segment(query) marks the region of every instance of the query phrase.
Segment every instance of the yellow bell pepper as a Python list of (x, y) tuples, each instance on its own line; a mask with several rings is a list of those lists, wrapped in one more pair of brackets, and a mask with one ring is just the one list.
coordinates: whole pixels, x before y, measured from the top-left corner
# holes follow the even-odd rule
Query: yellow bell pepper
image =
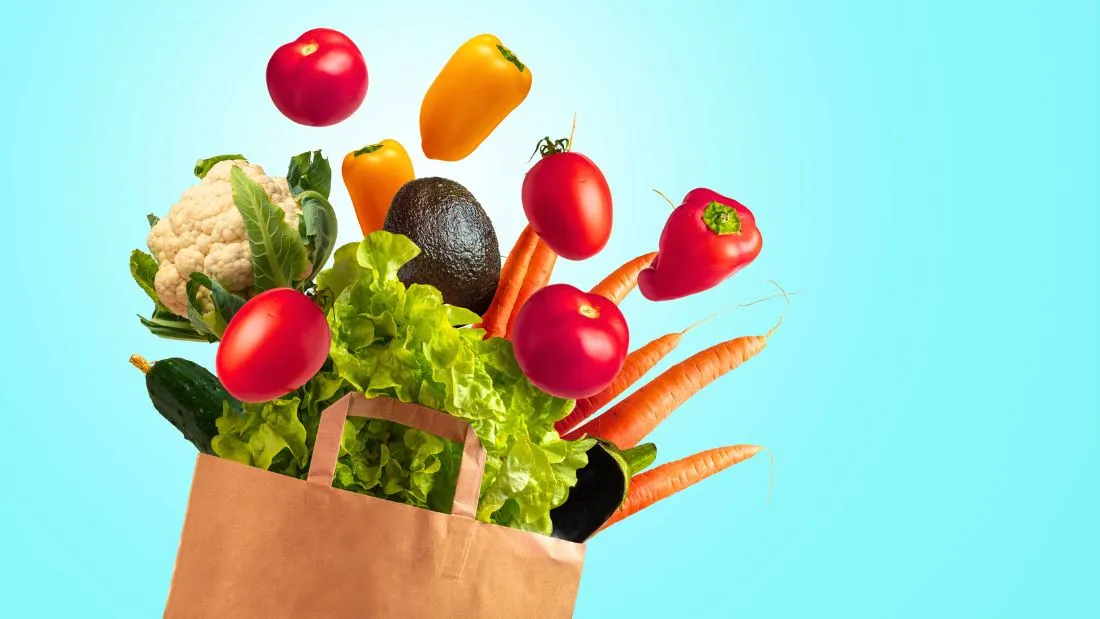
[(348, 153), (343, 160), (341, 172), (364, 236), (382, 228), (394, 195), (405, 184), (415, 178), (412, 164), (406, 149), (395, 140), (387, 139)]
[(470, 39), (458, 49), (443, 68), (426, 93), (421, 107), (420, 124), (423, 153), (431, 160), (458, 161), (472, 153), (514, 109), (522, 103), (530, 91), (532, 80), (531, 72), (496, 36), (484, 34)]

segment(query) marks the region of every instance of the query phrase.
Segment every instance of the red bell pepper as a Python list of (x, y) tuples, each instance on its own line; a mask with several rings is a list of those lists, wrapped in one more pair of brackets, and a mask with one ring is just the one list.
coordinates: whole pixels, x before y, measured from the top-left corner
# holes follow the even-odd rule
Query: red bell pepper
[(687, 193), (681, 205), (675, 209), (667, 221), (660, 238), (658, 255), (639, 276), (638, 287), (644, 297), (652, 301), (671, 300), (691, 295), (713, 288), (753, 261), (762, 250), (762, 237), (751, 211), (737, 201), (705, 188), (697, 188)]

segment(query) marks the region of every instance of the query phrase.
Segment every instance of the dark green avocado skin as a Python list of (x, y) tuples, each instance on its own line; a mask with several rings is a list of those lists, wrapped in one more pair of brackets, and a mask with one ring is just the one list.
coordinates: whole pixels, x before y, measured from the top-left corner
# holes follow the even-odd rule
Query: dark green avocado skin
[(427, 177), (408, 182), (395, 194), (383, 227), (386, 231), (407, 236), (421, 249), (421, 254), (399, 269), (398, 278), (407, 285), (415, 283), (431, 285), (440, 290), (446, 303), (468, 309), (481, 316), (487, 310), (495, 294), (501, 272), (501, 258), (496, 234), (490, 219), (472, 194), (458, 182), (440, 177)]

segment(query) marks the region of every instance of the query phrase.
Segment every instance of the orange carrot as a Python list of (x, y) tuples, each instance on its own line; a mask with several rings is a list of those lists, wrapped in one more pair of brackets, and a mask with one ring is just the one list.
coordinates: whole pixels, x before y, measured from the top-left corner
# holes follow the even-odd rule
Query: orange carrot
[(660, 424), (681, 404), (718, 378), (732, 370), (763, 350), (770, 335), (775, 331), (775, 327), (768, 334), (739, 337), (708, 348), (673, 366), (604, 413), (570, 433), (573, 437), (585, 435), (610, 441), (622, 450), (634, 447)]
[(648, 267), (656, 256), (658, 252), (651, 252), (635, 258), (622, 265), (591, 289), (591, 294), (598, 294), (607, 298), (615, 304), (619, 303), (636, 287), (639, 274)]
[(510, 338), (514, 326), (515, 320), (526, 301), (536, 292), (548, 284), (557, 259), (557, 254), (543, 241), (539, 239), (531, 257), (522, 285), (516, 298), (510, 315), (507, 321), (507, 333)]
[(528, 225), (521, 233), (502, 268), (496, 293), (490, 306), (484, 315), (481, 325), (486, 331), (485, 339), (504, 335), (514, 305), (522, 287), (532, 255), (539, 240), (532, 228)]
[(574, 440), (579, 439), (586, 428), (578, 427), (590, 416), (619, 396), (640, 379), (675, 348), (687, 332), (704, 323), (732, 309), (749, 307), (782, 296), (789, 302), (789, 297), (796, 293), (788, 293), (775, 282), (770, 282), (780, 290), (779, 294), (770, 296), (747, 303), (730, 306), (695, 323), (678, 333), (671, 333), (660, 337), (628, 355), (620, 372), (609, 386), (595, 395), (577, 401), (573, 411), (565, 418), (555, 424), (555, 428), (565, 440)]
[(567, 440), (575, 440), (581, 436), (572, 431), (591, 415), (609, 403), (634, 384), (653, 368), (679, 344), (685, 332), (671, 333), (661, 336), (629, 354), (626, 358), (622, 368), (611, 384), (602, 391), (592, 396), (577, 401), (573, 410), (568, 416), (555, 424), (557, 431)]
[(683, 459), (662, 465), (631, 478), (627, 498), (611, 518), (601, 527), (601, 531), (624, 519), (713, 475), (755, 456), (763, 448), (753, 445), (735, 445), (705, 451)]

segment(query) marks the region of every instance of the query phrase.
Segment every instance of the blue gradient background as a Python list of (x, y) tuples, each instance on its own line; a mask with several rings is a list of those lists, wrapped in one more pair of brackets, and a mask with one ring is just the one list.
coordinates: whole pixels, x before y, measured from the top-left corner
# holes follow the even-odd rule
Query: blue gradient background
[[(211, 365), (214, 347), (154, 340), (133, 316), (149, 307), (125, 269), (129, 251), (145, 242), (147, 212), (163, 213), (188, 184), (195, 158), (238, 150), (277, 174), (294, 153), (321, 147), (336, 163), (351, 148), (392, 136), (417, 153), (419, 98), (450, 53), (470, 35), (495, 32), (533, 68), (535, 86), (527, 102), (468, 160), (454, 165), (415, 160), (419, 175), (444, 174), (468, 185), (494, 218), (502, 246), (510, 246), (523, 222), (518, 189), (536, 139), (567, 134), (572, 112), (580, 114), (575, 145), (603, 167), (616, 198), (616, 230), (607, 251), (585, 263), (562, 263), (554, 279), (586, 287), (624, 260), (653, 248), (668, 208), (650, 189), (676, 196), (703, 185), (739, 198), (755, 211), (767, 241), (760, 260), (718, 289), (681, 301), (649, 305), (636, 293), (623, 304), (637, 345), (728, 305), (768, 295), (770, 278), (801, 292), (766, 352), (692, 399), (654, 434), (662, 462), (726, 443), (766, 444), (775, 455), (775, 492), (768, 503), (769, 460), (759, 457), (617, 526), (591, 542), (576, 617), (968, 617), (1084, 616), (1096, 603), (1098, 427), (1097, 358), (1098, 59), (1096, 2), (765, 2), (559, 2), (537, 9), (526, 3), (370, 2), (283, 3), (3, 3), (6, 58), (0, 65), (5, 241), (3, 474), (0, 505), (0, 613), (7, 617), (154, 618), (163, 610), (192, 472), (194, 450), (154, 413), (128, 355), (183, 355)], [(290, 124), (270, 105), (262, 78), (268, 55), (280, 44), (317, 25), (342, 29), (362, 44), (372, 75), (368, 100), (356, 116), (335, 128), (311, 129)], [(722, 338), (767, 330), (783, 307), (775, 301), (725, 315), (688, 334), (673, 361)], [(342, 186), (333, 195), (349, 241), (356, 226)]]

